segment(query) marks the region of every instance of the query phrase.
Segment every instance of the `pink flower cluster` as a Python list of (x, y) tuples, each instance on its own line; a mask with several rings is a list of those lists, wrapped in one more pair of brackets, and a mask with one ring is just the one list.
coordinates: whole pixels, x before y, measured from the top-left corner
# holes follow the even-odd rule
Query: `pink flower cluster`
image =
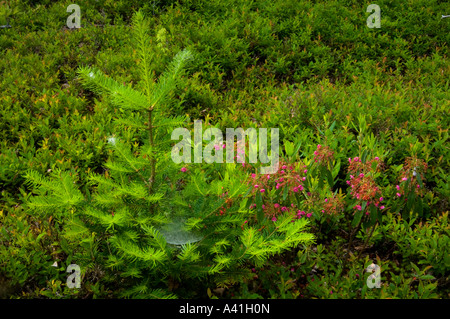
[(314, 162), (318, 163), (324, 166), (328, 166), (328, 162), (331, 162), (333, 158), (334, 152), (327, 146), (323, 146), (319, 144), (318, 143), (317, 148), (314, 152)]
[[(292, 203), (290, 206), (283, 206), (278, 203), (274, 203), (276, 204), (265, 206), (267, 205), (262, 205), (262, 209), (265, 211), (265, 215), (270, 218), (271, 218), (272, 222), (277, 220), (277, 216), (283, 214), (288, 213), (293, 214), (294, 218), (295, 219), (293, 220), (302, 218), (304, 216), (309, 219), (312, 215), (312, 213), (306, 213), (305, 211), (299, 210), (297, 209), (295, 204)], [(251, 206), (250, 204), (250, 209), (252, 209), (256, 208), (256, 204), (252, 204)]]
[[(364, 163), (363, 163), (359, 157), (352, 158), (354, 159), (349, 158), (349, 164), (348, 171), (350, 174), (350, 179), (345, 182), (351, 187), (350, 193), (354, 199), (355, 198), (361, 201), (367, 201), (367, 207), (372, 203), (380, 209), (386, 208), (380, 203), (382, 202), (381, 191), (374, 179), (372, 174), (372, 162), (377, 162), (375, 170), (381, 169), (382, 165), (379, 161), (378, 157)], [(357, 204), (353, 208), (362, 211), (362, 206)]]
[[(414, 191), (418, 195), (423, 195), (425, 191), (418, 181), (418, 177), (420, 177), (423, 187), (425, 178), (424, 175), (428, 167), (425, 161), (414, 157), (408, 157), (405, 161), (403, 168), (401, 172), (399, 184), (396, 185), (396, 196), (400, 198), (404, 195)], [(405, 195), (405, 201), (407, 198)]]
[[(241, 159), (243, 159), (243, 162), (241, 163), (243, 167), (246, 167), (245, 158), (245, 147), (243, 150), (238, 144), (236, 142), (234, 146), (236, 147), (237, 153), (234, 157), (235, 160), (240, 163)], [(224, 149), (226, 148), (226, 144), (222, 142), (221, 142), (217, 144), (214, 144), (214, 148), (215, 150), (219, 150), (220, 148)]]
[(281, 163), (281, 169), (276, 173), (272, 175), (263, 175), (252, 173), (247, 184), (253, 184), (253, 192), (259, 191), (260, 193), (264, 193), (273, 189), (274, 188), (277, 190), (287, 187), (290, 192), (297, 193), (302, 192), (304, 189), (302, 182), (306, 180), (306, 176), (307, 170), (305, 165), (303, 169), (303, 173), (299, 173), (294, 170), (294, 167), (291, 163), (289, 166)]
[(307, 216), (305, 217), (310, 218), (312, 215), (312, 213), (307, 213), (304, 211), (298, 210), (296, 216), (297, 214), (297, 216), (299, 219), (303, 217), (303, 216)]
[(334, 196), (327, 198), (325, 198), (323, 206), (322, 213), (324, 213), (330, 215), (336, 215), (344, 211), (345, 203), (343, 197), (338, 195), (334, 195)]

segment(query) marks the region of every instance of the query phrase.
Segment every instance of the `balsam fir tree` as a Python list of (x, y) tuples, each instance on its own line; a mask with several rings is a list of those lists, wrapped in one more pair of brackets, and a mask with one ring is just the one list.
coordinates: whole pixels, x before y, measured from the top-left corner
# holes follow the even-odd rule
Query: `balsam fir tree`
[[(72, 263), (77, 263), (85, 274), (97, 265), (104, 271), (102, 282), (110, 288), (118, 290), (119, 296), (137, 298), (192, 297), (205, 295), (207, 287), (219, 286), (223, 287), (242, 281), (254, 265), (261, 266), (272, 256), (293, 247), (312, 243), (314, 237), (305, 231), (308, 223), (306, 219), (293, 221), (291, 216), (282, 216), (275, 222), (267, 219), (256, 219), (248, 197), (247, 174), (235, 164), (222, 164), (219, 171), (207, 164), (193, 164), (185, 174), (180, 175), (180, 165), (171, 161), (171, 131), (186, 124), (186, 117), (170, 113), (171, 93), (175, 88), (186, 64), (193, 56), (187, 49), (176, 54), (166, 71), (156, 81), (150, 68), (152, 50), (147, 32), (150, 25), (139, 11), (133, 17), (133, 33), (139, 60), (140, 90), (120, 84), (94, 68), (83, 67), (78, 70), (83, 85), (98, 94), (109, 97), (114, 106), (123, 110), (124, 116), (116, 120), (116, 137), (108, 139), (112, 155), (105, 164), (105, 174), (91, 174), (89, 181), (91, 191), (84, 194), (77, 188), (73, 177), (68, 172), (56, 171), (48, 178), (33, 171), (27, 172), (26, 179), (41, 195), (30, 198), (27, 206), (44, 215), (58, 216), (65, 227), (65, 240), (78, 241), (78, 250), (72, 254)], [(141, 143), (133, 148), (119, 133), (121, 127), (134, 127), (137, 131)], [(194, 289), (194, 293), (178, 292)]]

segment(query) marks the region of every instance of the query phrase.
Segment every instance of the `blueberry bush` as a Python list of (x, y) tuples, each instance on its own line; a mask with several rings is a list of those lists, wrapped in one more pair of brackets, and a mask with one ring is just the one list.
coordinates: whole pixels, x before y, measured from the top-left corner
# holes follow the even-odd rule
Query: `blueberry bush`
[[(380, 28), (368, 27), (368, 4), (357, 1), (218, 1), (80, 1), (80, 28), (67, 27), (69, 1), (0, 1), (0, 242), (0, 298), (322, 298), (359, 299), (392, 298), (450, 298), (449, 181), (449, 73), (450, 19), (440, 17), (450, 13), (444, 0), (376, 1), (381, 10)], [(176, 163), (171, 156), (173, 128), (182, 127), (192, 134), (195, 120), (203, 121), (203, 129), (252, 128), (279, 128), (279, 169), (273, 174), (260, 173), (261, 163), (250, 162), (249, 143), (214, 143), (214, 152), (235, 145), (234, 163)], [(79, 288), (69, 285), (67, 269), (73, 263), (81, 269)], [(374, 274), (367, 269), (376, 265), (378, 286), (371, 285)]]

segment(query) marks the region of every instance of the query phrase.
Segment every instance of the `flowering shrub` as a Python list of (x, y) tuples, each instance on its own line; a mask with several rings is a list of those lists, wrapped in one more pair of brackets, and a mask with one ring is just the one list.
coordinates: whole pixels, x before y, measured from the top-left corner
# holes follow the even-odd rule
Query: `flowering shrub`
[(272, 221), (276, 221), (279, 214), (289, 214), (296, 218), (311, 217), (311, 213), (306, 213), (297, 207), (297, 202), (293, 198), (304, 196), (305, 189), (303, 185), (306, 179), (307, 170), (305, 165), (301, 163), (292, 163), (280, 162), (280, 167), (276, 174), (264, 174), (252, 173), (247, 180), (247, 184), (253, 188), (251, 192), (255, 198), (255, 202), (249, 207), (257, 209), (266, 217), (271, 218)]
[(425, 176), (428, 166), (425, 161), (416, 157), (406, 157), (402, 170), (399, 173), (398, 183), (395, 187), (394, 191), (396, 200), (392, 208), (396, 211), (401, 211), (403, 217), (408, 219), (412, 210), (420, 216), (423, 214), (423, 204), (422, 197), (426, 194), (425, 183)]
[(334, 152), (328, 147), (330, 146), (321, 147), (323, 146), (319, 144), (316, 151), (314, 151), (314, 162), (318, 163), (321, 165), (326, 166), (330, 165), (333, 158)]
[(345, 204), (344, 195), (341, 193), (324, 199), (323, 208), (321, 212), (327, 215), (333, 216), (337, 216), (342, 213), (343, 213), (345, 208)]
[[(356, 199), (358, 204), (356, 204), (353, 208), (361, 211), (363, 210), (363, 206), (368, 208), (373, 205), (382, 211), (385, 207), (382, 203), (383, 199), (380, 188), (377, 184), (372, 174), (381, 170), (382, 164), (378, 157), (363, 163), (359, 157), (352, 158), (354, 159), (349, 158), (349, 164), (348, 171), (350, 179), (345, 182), (351, 187), (349, 192), (352, 196), (352, 198)], [(366, 212), (366, 216), (370, 213)]]

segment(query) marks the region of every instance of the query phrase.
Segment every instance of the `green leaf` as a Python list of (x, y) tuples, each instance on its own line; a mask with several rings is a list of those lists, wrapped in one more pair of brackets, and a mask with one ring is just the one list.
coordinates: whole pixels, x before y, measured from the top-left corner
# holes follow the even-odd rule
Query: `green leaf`
[(366, 159), (368, 155), (368, 151), (366, 150), (365, 149), (361, 157), (361, 160), (364, 164), (366, 161)]
[(334, 184), (334, 180), (332, 176), (332, 174), (329, 170), (325, 168), (325, 172), (330, 189), (331, 188), (333, 188)]
[(422, 189), (423, 189), (423, 184), (422, 179), (420, 173), (416, 173), (416, 177), (419, 184)]
[(262, 196), (260, 192), (257, 192), (256, 195), (257, 220), (259, 223), (263, 222), (264, 218), (264, 213), (262, 207), (263, 203), (262, 200)]
[(363, 211), (359, 211), (359, 209), (354, 215), (354, 217), (352, 223), (352, 227), (356, 227), (359, 223), (363, 215)]
[(418, 214), (419, 217), (422, 217), (423, 215), (423, 202), (421, 198), (417, 196), (414, 208), (414, 212)]
[(294, 153), (294, 144), (291, 142), (287, 140), (285, 140), (284, 143), (285, 149), (287, 156), (291, 157)]
[(367, 205), (367, 201), (363, 201), (362, 205), (360, 206), (362, 207), (361, 210), (363, 212), (364, 212)]
[(340, 169), (341, 163), (340, 159), (338, 159), (336, 164), (333, 168), (332, 172), (332, 176), (333, 180), (336, 178), (339, 173)]
[(368, 221), (364, 223), (364, 227), (367, 228), (368, 228), (376, 224), (378, 216), (378, 210), (372, 203), (369, 207), (370, 215)]
[(285, 186), (283, 189), (283, 200), (287, 200), (286, 199), (288, 195), (288, 186)]
[(419, 279), (428, 280), (432, 280), (437, 279), (433, 276), (428, 274), (424, 275), (419, 276)]
[(333, 122), (329, 128), (330, 132), (333, 132), (334, 129), (336, 124), (336, 121), (333, 121)]
[(411, 265), (417, 275), (421, 272), (420, 271), (419, 269), (414, 263), (410, 262)]

